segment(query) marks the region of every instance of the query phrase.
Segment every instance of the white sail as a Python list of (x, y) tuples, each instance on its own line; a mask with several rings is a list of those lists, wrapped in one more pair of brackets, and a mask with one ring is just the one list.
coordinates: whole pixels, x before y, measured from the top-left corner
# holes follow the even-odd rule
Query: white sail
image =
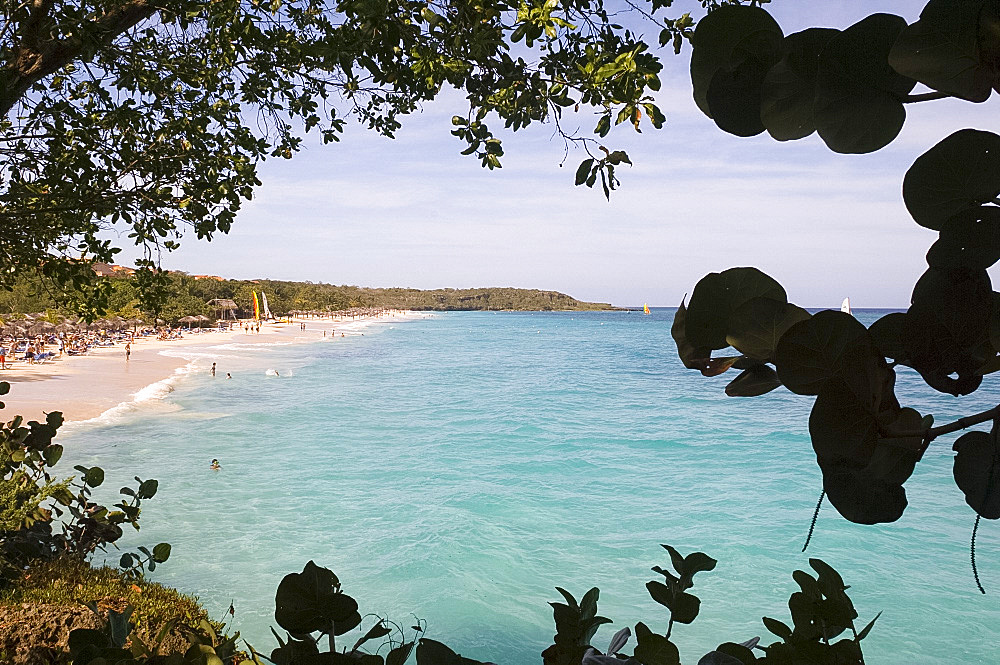
[[(849, 296), (843, 300), (841, 307), (841, 311), (848, 314), (852, 314), (851, 309)], [(266, 300), (265, 302), (265, 309), (266, 307)]]
[(265, 292), (261, 291), (262, 302), (263, 308), (263, 316), (264, 320), (269, 320), (273, 318), (269, 309), (268, 304)]

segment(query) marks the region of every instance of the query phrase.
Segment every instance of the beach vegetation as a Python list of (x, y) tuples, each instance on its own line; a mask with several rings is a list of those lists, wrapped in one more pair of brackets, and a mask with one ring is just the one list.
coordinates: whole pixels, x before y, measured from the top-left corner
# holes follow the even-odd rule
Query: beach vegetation
[[(616, 169), (630, 162), (625, 152), (604, 147), (613, 126), (660, 128), (666, 119), (651, 95), (660, 88), (661, 61), (639, 34), (617, 22), (616, 11), (601, 0), (472, 3), (407, 1), (389, 3), (348, 0), (332, 6), (315, 0), (261, 2), (180, 0), (163, 5), (137, 0), (5, 3), (5, 38), (0, 46), (0, 146), (6, 173), (0, 184), (0, 275), (39, 270), (45, 278), (88, 295), (76, 301), (86, 317), (104, 308), (109, 292), (88, 270), (93, 262), (113, 262), (123, 238), (139, 247), (140, 288), (147, 303), (162, 295), (160, 256), (177, 248), (185, 232), (207, 241), (230, 230), (237, 214), (260, 184), (258, 168), (267, 158), (291, 159), (310, 135), (323, 144), (338, 141), (349, 120), (386, 137), (394, 137), (406, 116), (451, 88), (465, 92), (464, 110), (443, 128), (459, 140), (456, 148), (489, 169), (500, 168), (504, 152), (496, 125), (513, 132), (537, 123), (550, 123), (566, 147), (577, 145), (586, 155), (576, 178), (609, 194), (618, 184)], [(677, 51), (692, 32), (692, 17), (653, 18), (672, 3), (656, 1), (635, 16)], [(702, 0), (701, 5), (714, 6), (731, 0)], [(562, 122), (571, 113), (581, 120)]]
[[(60, 479), (53, 469), (62, 457), (63, 447), (53, 441), (64, 421), (59, 411), (47, 413), (45, 422), (31, 421), (25, 423), (19, 415), (0, 426), (0, 495), (4, 500), (0, 505), (0, 588), (13, 584), (35, 563), (65, 557), (86, 561), (97, 551), (104, 551), (122, 537), (125, 525), (138, 531), (142, 502), (155, 496), (158, 486), (157, 480), (135, 477), (136, 487), (121, 487), (119, 502), (110, 507), (95, 502), (94, 489), (103, 485), (105, 473), (100, 467), (75, 466), (78, 475)], [(124, 552), (119, 563), (127, 574), (138, 576), (169, 559), (170, 544), (160, 543), (151, 550), (142, 546), (135, 552)], [(0, 381), (0, 395), (9, 393), (10, 383)]]
[[(101, 629), (78, 629), (69, 634), (69, 644), (76, 665), (105, 662), (110, 658), (131, 665), (151, 665), (162, 662), (193, 663), (274, 663), (278, 665), (405, 665), (413, 654), (416, 665), (491, 665), (462, 655), (442, 642), (423, 636), (427, 624), (418, 618), (408, 629), (387, 617), (360, 613), (358, 602), (344, 591), (336, 573), (309, 561), (300, 573), (290, 573), (282, 579), (275, 596), (275, 620), (285, 632), (284, 638), (274, 632), (278, 645), (266, 657), (248, 644), (249, 657), (235, 652), (237, 637), (218, 637), (215, 627), (202, 618), (199, 629), (186, 632), (190, 643), (172, 652), (149, 647), (148, 637), (129, 638), (137, 624), (130, 620), (138, 611), (130, 606), (121, 611), (109, 610)], [(550, 603), (556, 630), (552, 644), (541, 653), (543, 665), (681, 665), (679, 649), (670, 639), (676, 624), (692, 624), (700, 612), (700, 601), (692, 592), (695, 574), (713, 570), (717, 561), (700, 551), (683, 555), (670, 545), (664, 545), (670, 556), (669, 570), (655, 565), (652, 569), (660, 578), (646, 583), (648, 595), (666, 617), (615, 631), (603, 652), (592, 644), (599, 628), (613, 621), (598, 614), (599, 588), (590, 588), (579, 600), (568, 590), (556, 587), (561, 599)], [(721, 643), (697, 660), (700, 665), (731, 665), (811, 663), (815, 665), (852, 665), (864, 663), (861, 644), (871, 631), (878, 616), (859, 629), (854, 622), (859, 618), (840, 574), (820, 559), (808, 560), (812, 573), (797, 569), (792, 576), (798, 587), (788, 600), (791, 624), (764, 616), (763, 627), (774, 636), (763, 643), (760, 636)], [(337, 638), (346, 638), (339, 648)]]
[[(930, 390), (959, 397), (973, 395), (987, 376), (1000, 370), (1000, 294), (994, 290), (987, 270), (1000, 260), (1000, 136), (990, 131), (964, 128), (949, 134), (915, 160), (902, 179), (903, 202), (916, 224), (939, 233), (926, 255), (927, 269), (914, 286), (909, 309), (884, 316), (867, 328), (847, 312), (823, 311), (813, 315), (789, 302), (784, 287), (755, 268), (740, 267), (709, 274), (697, 283), (687, 305), (682, 301), (673, 325), (673, 335), (684, 366), (712, 377), (733, 369), (740, 372), (724, 389), (732, 397), (755, 397), (783, 386), (793, 393), (814, 398), (808, 429), (823, 479), (819, 505), (827, 499), (845, 519), (864, 524), (895, 522), (907, 507), (906, 483), (929, 446), (943, 436), (985, 423), (990, 429), (965, 433), (954, 442), (954, 480), (974, 515), (971, 552), (975, 580), (975, 535), (981, 519), (1000, 520), (1000, 407), (971, 407), (976, 413), (936, 427), (933, 416), (900, 404), (894, 389), (897, 372), (915, 371)], [(788, 35), (759, 3), (720, 7), (700, 22), (694, 33), (690, 75), (698, 107), (724, 131), (741, 137), (767, 133), (778, 141), (796, 140), (816, 132), (834, 153), (872, 153), (894, 141), (906, 119), (906, 105), (950, 97), (981, 104), (1000, 88), (1000, 4), (984, 0), (929, 0), (915, 24), (890, 14), (873, 14), (844, 29), (812, 28)], [(918, 83), (927, 91), (912, 93)]]

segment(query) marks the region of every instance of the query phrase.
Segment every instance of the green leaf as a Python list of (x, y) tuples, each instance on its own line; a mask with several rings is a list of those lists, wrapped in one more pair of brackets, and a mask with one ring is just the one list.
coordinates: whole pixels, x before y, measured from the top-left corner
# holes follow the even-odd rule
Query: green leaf
[(911, 91), (916, 82), (895, 72), (888, 64), (888, 53), (906, 23), (900, 16), (878, 13), (869, 16), (831, 38), (821, 52), (817, 76), (817, 88), (814, 106), (814, 117), (819, 135), (831, 150), (841, 153), (869, 153), (884, 147), (896, 137), (904, 124), (906, 113), (901, 100)]
[(644, 665), (680, 665), (678, 648), (665, 637), (654, 633), (644, 624), (640, 622), (635, 625), (635, 634), (637, 641), (637, 645), (634, 651), (634, 658)]
[(102, 468), (95, 466), (86, 470), (83, 478), (85, 483), (91, 487), (95, 488), (99, 486), (103, 483), (105, 475)]
[(813, 112), (819, 56), (826, 44), (841, 31), (827, 28), (810, 28), (784, 37), (783, 58), (769, 70), (762, 84), (760, 118), (771, 137), (779, 141), (802, 139), (814, 132), (816, 128)]
[(153, 560), (157, 563), (163, 563), (168, 560), (171, 552), (171, 545), (168, 543), (160, 543), (153, 547), (152, 556)]
[(158, 488), (158, 481), (154, 479), (149, 479), (140, 483), (140, 485), (137, 494), (137, 499), (147, 499), (151, 498), (155, 495)]
[(755, 397), (768, 393), (782, 385), (776, 371), (768, 365), (758, 364), (744, 370), (732, 381), (725, 388), (726, 395), (732, 397)]
[(593, 158), (582, 161), (578, 168), (575, 175), (575, 185), (578, 186), (584, 184), (589, 176), (595, 161)]
[(790, 327), (782, 336), (775, 350), (775, 362), (778, 376), (786, 387), (793, 392), (804, 395), (817, 395), (827, 381), (839, 371), (842, 357), (846, 350), (867, 337), (867, 329), (851, 315), (837, 311), (825, 310)]
[(966, 503), (979, 515), (987, 519), (1000, 519), (1000, 448), (989, 433), (974, 431), (963, 435), (952, 445), (956, 455), (954, 460), (953, 473), (956, 483), (965, 495)]
[(63, 446), (58, 444), (54, 444), (47, 447), (42, 453), (45, 460), (46, 465), (50, 467), (55, 465), (60, 459), (63, 453)]
[(735, 309), (729, 319), (726, 340), (728, 344), (750, 358), (768, 362), (773, 360), (774, 351), (781, 336), (794, 324), (812, 317), (807, 311), (794, 305), (765, 297), (758, 297), (747, 301)]
[(1000, 136), (990, 132), (963, 128), (947, 137), (916, 159), (905, 175), (903, 185), (903, 196), (907, 209), (919, 225), (935, 230), (941, 230), (947, 220), (964, 211), (978, 207), (1000, 195)]
[[(743, 661), (729, 654), (716, 650), (706, 654), (698, 661), (698, 665), (743, 665)], [(755, 661), (746, 661), (750, 663)], [(751, 657), (753, 656), (751, 651)]]
[(1000, 86), (1000, 73), (997, 69), (998, 61), (983, 58), (980, 36), (980, 22), (986, 12), (986, 6), (995, 4), (977, 0), (958, 2), (947, 0), (930, 0), (921, 12), (920, 20), (906, 27), (900, 34), (889, 55), (889, 63), (900, 74), (914, 79), (933, 89), (974, 102), (982, 102), (988, 99), (994, 87)]
[(687, 340), (697, 348), (722, 349), (728, 346), (727, 335), (729, 331), (730, 318), (741, 305), (757, 297), (769, 298), (783, 303), (787, 302), (787, 296), (780, 284), (756, 268), (743, 267), (729, 269), (719, 273), (711, 273), (700, 280), (695, 287), (686, 315), (685, 330)]
[(5, 381), (0, 381), (0, 395), (7, 395), (10, 391), (10, 383)]

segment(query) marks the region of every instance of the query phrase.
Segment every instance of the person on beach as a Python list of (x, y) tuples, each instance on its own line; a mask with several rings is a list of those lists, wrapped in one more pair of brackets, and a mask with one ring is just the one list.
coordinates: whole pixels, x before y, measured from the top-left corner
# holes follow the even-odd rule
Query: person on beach
[(215, 470), (219, 470), (222, 468), (221, 467), (217, 459), (213, 459), (210, 466), (210, 469)]
[(227, 379), (231, 379), (232, 377), (230, 373), (227, 373), (226, 376)]
[(62, 357), (64, 353), (65, 347), (65, 343), (63, 337), (60, 335), (58, 338), (59, 356)]
[(24, 359), (27, 360), (29, 364), (34, 364), (35, 351), (33, 346), (29, 345), (26, 350), (24, 355)]
[(215, 377), (216, 375), (216, 363), (214, 362), (212, 363), (211, 372), (212, 376)]
[(0, 347), (0, 369), (6, 370), (6, 348), (1, 346)]
[(130, 343), (126, 343), (125, 350), (126, 361), (128, 361), (130, 357)]

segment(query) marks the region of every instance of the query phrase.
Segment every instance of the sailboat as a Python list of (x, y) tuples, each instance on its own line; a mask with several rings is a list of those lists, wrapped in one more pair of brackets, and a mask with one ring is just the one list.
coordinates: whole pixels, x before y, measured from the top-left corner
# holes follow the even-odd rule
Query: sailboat
[(263, 318), (268, 321), (272, 319), (273, 317), (269, 309), (266, 295), (262, 290), (261, 294), (263, 313)]
[(651, 314), (651, 313), (647, 304), (644, 303), (643, 311), (645, 315), (647, 315)]
[(852, 314), (851, 309), (849, 296), (843, 300), (841, 307), (841, 311), (848, 314)]

